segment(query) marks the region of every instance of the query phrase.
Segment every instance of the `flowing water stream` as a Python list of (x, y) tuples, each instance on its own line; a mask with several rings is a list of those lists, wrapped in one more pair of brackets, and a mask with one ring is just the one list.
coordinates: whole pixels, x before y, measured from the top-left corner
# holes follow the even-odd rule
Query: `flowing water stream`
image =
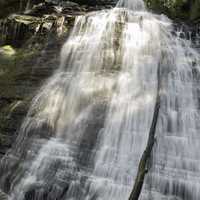
[(200, 142), (199, 130), (200, 114), (200, 69), (199, 54), (190, 47), (190, 42), (180, 38), (174, 31), (171, 21), (163, 15), (156, 15), (146, 11), (143, 0), (120, 0), (115, 9), (91, 13), (87, 15), (77, 17), (71, 34), (61, 50), (60, 66), (39, 91), (33, 101), (26, 118), (23, 122), (17, 142), (1, 161), (0, 170), (0, 189), (9, 195), (9, 200), (128, 200), (131, 191), (133, 186), (140, 158), (146, 146), (153, 115), (157, 91), (157, 68), (161, 68), (161, 105), (156, 134), (156, 140), (151, 160), (148, 165), (149, 170), (140, 199), (145, 200), (200, 200), (200, 156), (199, 152)]

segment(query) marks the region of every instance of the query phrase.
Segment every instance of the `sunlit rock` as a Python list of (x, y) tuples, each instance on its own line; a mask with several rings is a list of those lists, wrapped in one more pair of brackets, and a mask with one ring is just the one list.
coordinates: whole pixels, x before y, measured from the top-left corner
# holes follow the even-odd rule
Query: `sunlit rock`
[(1, 47), (0, 48), (0, 56), (7, 58), (5, 57), (11, 57), (16, 54), (16, 52), (12, 46), (8, 45), (5, 46)]

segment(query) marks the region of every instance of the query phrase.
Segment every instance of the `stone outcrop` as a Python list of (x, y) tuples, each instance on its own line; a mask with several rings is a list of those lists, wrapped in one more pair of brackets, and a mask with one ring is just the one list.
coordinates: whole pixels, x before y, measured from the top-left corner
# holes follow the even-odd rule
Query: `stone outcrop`
[(40, 40), (45, 40), (45, 39), (49, 33), (55, 34), (57, 36), (68, 31), (68, 28), (73, 21), (74, 21), (74, 17), (69, 15), (65, 19), (65, 16), (47, 15), (43, 15), (42, 17), (38, 17), (29, 15), (12, 14), (14, 15), (11, 15), (7, 18), (0, 21), (0, 45), (2, 46), (6, 44), (13, 45), (17, 47), (20, 47), (28, 43), (28, 45), (32, 45), (31, 40), (34, 42), (34, 38), (40, 36)]
[(18, 49), (13, 49), (9, 46), (5, 46), (0, 49), (0, 122), (0, 156), (4, 154), (11, 146), (17, 135), (21, 124), (27, 112), (32, 98), (36, 93), (38, 89), (43, 83), (52, 73), (59, 65), (59, 52), (62, 45), (66, 37), (61, 37), (57, 39), (50, 36), (52, 40), (45, 44), (45, 45), (41, 43), (40, 45), (34, 41), (34, 44), (26, 49), (25, 47)]
[[(26, 114), (33, 96), (41, 85), (53, 72), (59, 65), (59, 53), (62, 45), (66, 39), (74, 22), (75, 17), (86, 13), (111, 7), (111, 4), (105, 5), (100, 3), (97, 5), (87, 4), (84, 2), (73, 2), (67, 1), (61, 4), (57, 1), (46, 0), (44, 1), (33, 1), (37, 3), (30, 6), (30, 9), (23, 9), (23, 11), (19, 11), (17, 6), (15, 10), (9, 10), (11, 13), (16, 11), (17, 14), (11, 14), (5, 17), (0, 20), (0, 157), (4, 155), (6, 151), (10, 148), (16, 137), (21, 124)], [(2, 1), (0, 6), (14, 4), (14, 0), (8, 0), (7, 3)]]
[(9, 15), (9, 14), (21, 12), (29, 8), (29, 6), (34, 6), (32, 5), (37, 4), (43, 1), (44, 0), (1, 0), (0, 3), (0, 10), (1, 10), (0, 14), (0, 18), (3, 18)]
[[(40, 19), (27, 16), (16, 15), (11, 18), (5, 20), (11, 20), (6, 25), (13, 34), (6, 34), (6, 38), (0, 42), (4, 45), (0, 49), (0, 122), (0, 156), (4, 154), (11, 146), (17, 135), (17, 132), (25, 116), (32, 98), (44, 80), (49, 77), (59, 64), (59, 55), (60, 49), (68, 33), (68, 29), (65, 28), (63, 17), (48, 18), (43, 21)], [(19, 27), (19, 31), (16, 35), (12, 27), (11, 23), (16, 23)], [(67, 23), (66, 27), (70, 27), (66, 18), (65, 23)], [(10, 44), (13, 46), (7, 45), (4, 44)]]

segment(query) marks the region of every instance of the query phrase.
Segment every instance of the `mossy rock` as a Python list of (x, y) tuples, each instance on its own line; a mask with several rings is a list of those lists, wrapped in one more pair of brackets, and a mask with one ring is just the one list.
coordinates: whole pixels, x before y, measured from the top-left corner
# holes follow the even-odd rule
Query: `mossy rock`
[(59, 58), (58, 54), (62, 44), (66, 39), (65, 35), (63, 38), (55, 39), (55, 42), (53, 39), (48, 43), (39, 43), (37, 37), (31, 42), (39, 45), (37, 46), (34, 44), (34, 46), (27, 42), (26, 46), (19, 48), (13, 47), (10, 45), (0, 47), (1, 51), (0, 60), (0, 154), (4, 154), (11, 146), (16, 138), (18, 133), (18, 131), (27, 112), (31, 101), (36, 92), (45, 80), (47, 78), (51, 75), (53, 70), (55, 70), (55, 66), (58, 66), (57, 61)]
[(48, 32), (51, 27), (48, 29), (49, 26), (44, 26), (41, 30), (41, 25), (42, 27), (44, 23), (50, 22), (52, 26), (53, 22), (54, 21), (50, 20), (32, 16), (24, 15), (18, 15), (14, 14), (5, 19), (0, 21), (0, 33), (1, 37), (0, 42), (2, 45), (7, 44), (11, 44), (17, 47), (19, 47), (23, 45), (26, 41), (35, 36), (38, 31), (43, 32)]
[(9, 58), (10, 58), (14, 56), (16, 53), (15, 49), (11, 46), (10, 45), (6, 45), (2, 47), (0, 47), (0, 58), (6, 58), (4, 59)]
[[(0, 18), (4, 18), (8, 16), (13, 13), (21, 13), (26, 9), (28, 4), (28, 0), (0, 0), (0, 10), (1, 10), (0, 14)], [(30, 3), (32, 5), (37, 4), (44, 1), (45, 0), (29, 0), (29, 5)]]
[(28, 105), (31, 99), (30, 95), (28, 95), (26, 91), (28, 86), (24, 83), (29, 79), (31, 71), (30, 67), (27, 67), (26, 64), (29, 60), (33, 59), (34, 55), (36, 57), (38, 53), (36, 50), (31, 52), (22, 49), (18, 50), (12, 47), (7, 45), (0, 48), (2, 50), (1, 53), (3, 52), (4, 59), (0, 59), (0, 101), (0, 147), (2, 146), (7, 147), (5, 146), (10, 146), (11, 142), (14, 138), (13, 135), (19, 127), (25, 113), (28, 108)]

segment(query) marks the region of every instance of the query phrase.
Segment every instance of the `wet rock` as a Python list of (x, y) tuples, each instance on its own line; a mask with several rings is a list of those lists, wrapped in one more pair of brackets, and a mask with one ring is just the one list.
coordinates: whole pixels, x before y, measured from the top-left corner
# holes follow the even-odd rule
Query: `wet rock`
[(28, 39), (35, 34), (36, 34), (40, 27), (40, 26), (42, 23), (43, 22), (41, 18), (37, 17), (30, 16), (24, 15), (18, 15), (14, 14), (5, 19), (0, 21), (0, 35), (2, 36), (0, 40), (0, 44), (2, 45), (7, 44), (14, 44), (15, 46), (19, 46)]
[(3, 200), (8, 200), (8, 195), (4, 193), (4, 192), (0, 190), (0, 199)]
[(49, 15), (45, 15), (41, 17), (37, 17), (28, 15), (18, 15), (14, 14), (5, 19), (0, 21), (0, 45), (10, 44), (19, 47), (23, 45), (32, 38), (38, 36), (42, 36), (39, 38), (44, 40), (51, 32), (52, 32), (59, 36), (68, 30), (67, 26), (69, 25), (74, 18), (70, 16), (65, 17), (63, 16)]
[[(4, 46), (0, 47), (1, 51), (0, 56), (0, 155), (4, 154), (11, 146), (16, 137), (17, 132), (28, 109), (29, 104), (34, 93), (38, 88), (41, 81), (45, 79), (45, 75), (38, 77), (36, 81), (35, 79), (30, 77), (35, 77), (33, 66), (37, 57), (39, 57), (39, 50), (32, 51), (28, 50), (17, 50), (10, 46)], [(43, 63), (39, 63), (42, 71), (42, 66), (46, 64)], [(53, 70), (49, 67), (48, 73)], [(48, 76), (46, 73), (46, 77)]]
[(79, 6), (79, 4), (72, 1), (67, 1), (53, 0), (45, 0), (45, 1), (48, 5), (49, 3), (62, 6), (68, 6), (73, 7), (76, 6), (74, 7)]

